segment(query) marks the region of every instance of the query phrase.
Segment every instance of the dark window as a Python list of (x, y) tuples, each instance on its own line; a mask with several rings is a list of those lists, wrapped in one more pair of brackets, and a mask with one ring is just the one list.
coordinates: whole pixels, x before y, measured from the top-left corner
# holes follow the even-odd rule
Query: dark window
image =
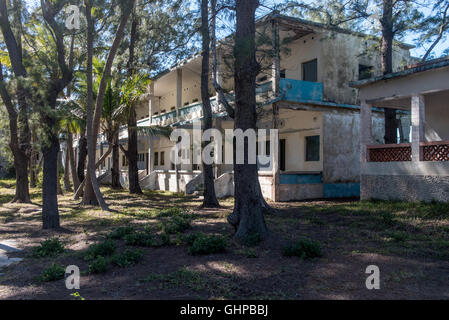
[(305, 138), (306, 140), (306, 161), (319, 161), (320, 159), (320, 136), (309, 136)]
[(286, 78), (286, 70), (284, 69), (282, 70), (280, 70), (280, 78)]
[(165, 165), (165, 152), (161, 152), (161, 158), (160, 162), (161, 166)]
[(154, 166), (158, 166), (159, 164), (159, 154), (160, 153), (156, 152), (154, 154)]
[(199, 101), (198, 98), (196, 98), (192, 100), (192, 103), (195, 103)]
[(314, 59), (314, 60), (307, 62), (303, 63), (302, 66), (303, 76), (303, 80), (306, 81), (317, 82), (317, 59)]
[(373, 77), (373, 67), (371, 66), (359, 64), (359, 80), (367, 79)]
[(281, 171), (285, 171), (286, 169), (286, 139), (280, 139), (280, 146), (279, 144), (280, 150), (280, 157), (279, 162), (280, 160), (279, 168)]
[(173, 105), (173, 107), (171, 107), (171, 111), (174, 111), (176, 109)]
[(256, 81), (261, 82), (265, 81), (269, 78), (267, 76), (263, 76), (257, 79), (259, 80)]

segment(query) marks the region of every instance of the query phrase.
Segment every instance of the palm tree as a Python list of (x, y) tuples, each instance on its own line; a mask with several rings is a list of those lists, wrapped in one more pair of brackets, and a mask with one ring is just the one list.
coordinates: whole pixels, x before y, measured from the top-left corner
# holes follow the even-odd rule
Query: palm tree
[(148, 76), (138, 72), (134, 72), (131, 76), (126, 79), (123, 83), (120, 94), (121, 100), (120, 106), (116, 111), (116, 116), (120, 115), (122, 119), (126, 119), (128, 134), (128, 150), (121, 148), (128, 160), (129, 190), (130, 194), (141, 194), (142, 192), (139, 182), (138, 171), (138, 144), (137, 131), (136, 108), (138, 103), (143, 96), (147, 93), (148, 87), (151, 81)]

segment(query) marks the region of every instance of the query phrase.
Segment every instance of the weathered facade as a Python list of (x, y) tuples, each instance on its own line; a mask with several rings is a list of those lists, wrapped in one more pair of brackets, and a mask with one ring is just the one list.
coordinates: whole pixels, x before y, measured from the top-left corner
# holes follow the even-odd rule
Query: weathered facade
[[(362, 122), (360, 134), (361, 138), (361, 199), (370, 199), (399, 200), (412, 201), (449, 201), (449, 59), (445, 58), (416, 65), (399, 72), (354, 83), (351, 85), (360, 89)], [(384, 145), (375, 144), (372, 137), (372, 106), (407, 110), (411, 112), (411, 140), (407, 143)]]
[[(260, 167), (260, 181), (264, 197), (277, 201), (284, 201), (323, 198), (356, 197), (360, 195), (360, 129), (359, 102), (357, 90), (347, 85), (350, 81), (381, 73), (380, 55), (371, 51), (373, 40), (368, 40), (365, 36), (340, 29), (328, 29), (324, 25), (272, 13), (257, 22), (259, 32), (267, 32), (273, 39), (273, 43), (287, 43), (276, 53), (263, 58), (264, 64), (258, 79), (257, 99), (260, 105), (258, 127), (262, 129), (272, 129), (274, 122), (279, 130), (279, 159), (271, 157), (270, 164)], [(169, 126), (191, 130), (193, 121), (202, 118), (202, 109), (200, 88), (201, 56), (195, 56), (156, 77), (151, 85), (149, 98), (143, 101), (137, 112), (139, 126), (159, 125)], [(181, 165), (177, 168), (170, 162), (170, 153), (175, 143), (164, 137), (153, 137), (139, 136), (139, 166), (142, 178), (141, 184), (144, 188), (190, 192), (201, 188), (201, 167), (193, 165)], [(233, 195), (232, 165), (216, 165), (215, 169), (217, 194), (221, 196)], [(218, 50), (220, 83), (226, 89), (229, 100), (233, 100), (233, 82), (231, 70), (227, 69), (225, 46), (220, 46)], [(228, 117), (223, 106), (219, 105), (211, 85), (214, 127), (220, 130), (233, 129), (234, 125), (232, 119)], [(409, 52), (410, 46), (397, 44), (394, 51), (394, 67), (396, 71), (411, 61)], [(377, 140), (383, 140), (383, 109), (374, 109), (373, 114), (373, 133)], [(127, 134), (125, 127), (120, 134), (121, 141), (126, 142)], [(104, 170), (110, 169), (111, 158), (105, 161)], [(121, 168), (126, 167), (126, 158), (121, 154)]]

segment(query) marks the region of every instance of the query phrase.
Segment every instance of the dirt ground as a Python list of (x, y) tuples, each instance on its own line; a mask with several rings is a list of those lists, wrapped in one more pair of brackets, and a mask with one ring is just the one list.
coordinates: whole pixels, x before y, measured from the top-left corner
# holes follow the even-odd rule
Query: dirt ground
[[(40, 195), (38, 189), (33, 189), (32, 196), (35, 205), (17, 205), (8, 203), (14, 194), (13, 184), (0, 181), (0, 240), (15, 240), (23, 251), (8, 256), (23, 258), (21, 262), (0, 270), (0, 299), (78, 299), (70, 294), (77, 292), (85, 300), (102, 299), (449, 299), (449, 206), (444, 204), (407, 204), (397, 202), (321, 201), (272, 204), (279, 212), (265, 217), (271, 235), (269, 239), (251, 248), (232, 241), (233, 229), (225, 221), (233, 206), (232, 199), (221, 201), (223, 208), (214, 210), (199, 209), (200, 199), (163, 192), (147, 192), (142, 196), (131, 196), (126, 193), (103, 189), (107, 201), (115, 212), (105, 213), (93, 208), (82, 207), (68, 195), (60, 197), (61, 231), (41, 231)], [(174, 206), (180, 207), (195, 214), (191, 227), (186, 233), (201, 231), (207, 234), (219, 234), (228, 237), (226, 253), (197, 256), (190, 255), (185, 244), (176, 244), (155, 248), (143, 248), (144, 256), (140, 263), (124, 268), (110, 266), (104, 274), (87, 275), (87, 263), (82, 256), (89, 245), (102, 241), (109, 232), (119, 226), (132, 225), (139, 227), (158, 224), (157, 211)], [(38, 282), (37, 277), (55, 261), (63, 266), (78, 265), (82, 273), (80, 290), (67, 290), (63, 279), (51, 282)], [(283, 246), (302, 238), (308, 238), (321, 242), (324, 256), (311, 260), (282, 256)], [(41, 241), (58, 236), (68, 250), (54, 258), (35, 258), (31, 256), (32, 248), (38, 246)], [(368, 276), (365, 271), (370, 264), (380, 268), (380, 290), (367, 290), (365, 282)], [(125, 243), (118, 239), (118, 250), (124, 250)]]

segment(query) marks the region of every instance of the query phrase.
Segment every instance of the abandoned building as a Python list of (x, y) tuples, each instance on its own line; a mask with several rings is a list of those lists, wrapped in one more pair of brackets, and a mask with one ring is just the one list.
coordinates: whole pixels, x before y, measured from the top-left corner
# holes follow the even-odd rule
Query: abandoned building
[[(368, 78), (381, 74), (381, 56), (372, 46), (378, 40), (347, 30), (327, 27), (321, 24), (273, 13), (257, 20), (258, 33), (269, 33), (276, 53), (262, 59), (266, 63), (257, 79), (257, 96), (260, 112), (258, 128), (273, 129), (273, 113), (277, 118), (277, 128), (279, 132), (279, 159), (272, 159), (268, 166), (260, 166), (259, 179), (264, 197), (276, 201), (285, 201), (324, 198), (355, 197), (360, 196), (360, 112), (358, 90), (348, 85), (350, 81)], [(191, 130), (193, 121), (202, 118), (201, 88), (201, 55), (195, 55), (153, 78), (148, 96), (142, 102), (137, 110), (138, 126), (168, 126)], [(164, 137), (139, 135), (139, 174), (142, 188), (192, 193), (202, 187), (201, 167), (194, 165), (181, 165), (177, 168), (170, 160), (170, 152), (175, 143)], [(216, 190), (218, 197), (233, 196), (233, 165), (215, 165)], [(219, 45), (217, 49), (219, 81), (232, 103), (233, 91), (233, 78), (226, 62), (228, 46)], [(210, 85), (214, 127), (221, 130), (234, 128), (234, 124), (222, 105), (217, 103), (216, 93)], [(396, 71), (411, 63), (410, 50), (412, 46), (397, 43), (394, 47), (393, 66)], [(383, 141), (383, 109), (374, 108), (371, 112), (373, 141)], [(102, 165), (103, 181), (107, 181), (112, 160), (109, 156)], [(126, 184), (126, 158), (121, 152), (120, 159), (123, 183)], [(126, 147), (127, 131), (125, 127), (120, 131), (120, 142)], [(409, 113), (404, 112), (404, 132), (407, 132)], [(108, 144), (103, 136), (98, 147), (98, 159), (101, 155), (100, 144)], [(408, 134), (401, 138), (407, 140)]]
[[(360, 128), (361, 146), (361, 199), (401, 200), (410, 201), (449, 201), (449, 58), (443, 58), (411, 66), (402, 71), (355, 82), (350, 85), (359, 89), (361, 104), (361, 124)], [(372, 106), (411, 111), (411, 126), (410, 141), (405, 143), (385, 145), (377, 143), (373, 138)]]

